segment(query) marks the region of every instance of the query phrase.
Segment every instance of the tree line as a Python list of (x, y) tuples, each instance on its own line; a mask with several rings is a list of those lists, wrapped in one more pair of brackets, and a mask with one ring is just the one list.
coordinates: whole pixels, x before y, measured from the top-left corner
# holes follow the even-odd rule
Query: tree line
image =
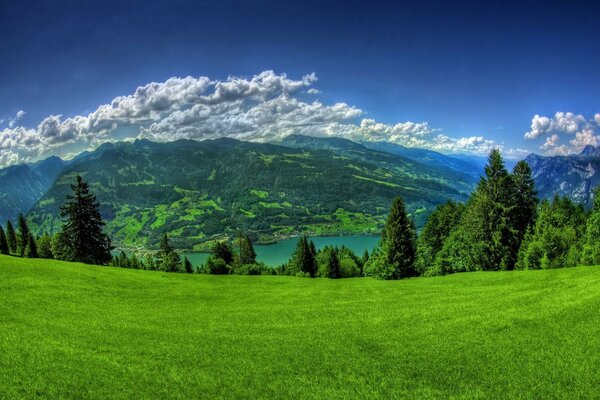
[(182, 258), (172, 246), (166, 233), (162, 235), (159, 250), (143, 258), (123, 252), (113, 257), (111, 240), (103, 231), (104, 222), (101, 217), (98, 204), (87, 183), (79, 175), (61, 211), (63, 222), (61, 230), (53, 236), (45, 234), (37, 238), (32, 235), (22, 214), (18, 217), (17, 230), (9, 220), (5, 230), (0, 226), (0, 253), (29, 257), (40, 257), (128, 268), (190, 273), (258, 275), (271, 274), (334, 278), (370, 276), (380, 279), (398, 279), (417, 276), (433, 276), (459, 272), (522, 269), (541, 269), (600, 264), (600, 186), (594, 190), (594, 206), (589, 212), (566, 197), (555, 196), (552, 200), (539, 202), (530, 166), (522, 160), (509, 173), (498, 150), (491, 150), (481, 180), (466, 203), (447, 202), (434, 209), (418, 236), (413, 221), (407, 213), (401, 197), (394, 199), (379, 242), (372, 254), (357, 255), (349, 248), (328, 246), (318, 250), (306, 235), (299, 238), (295, 249), (288, 262), (273, 269), (257, 261), (253, 243), (247, 235), (240, 234), (232, 241), (216, 241), (205, 264), (194, 267), (186, 257)]

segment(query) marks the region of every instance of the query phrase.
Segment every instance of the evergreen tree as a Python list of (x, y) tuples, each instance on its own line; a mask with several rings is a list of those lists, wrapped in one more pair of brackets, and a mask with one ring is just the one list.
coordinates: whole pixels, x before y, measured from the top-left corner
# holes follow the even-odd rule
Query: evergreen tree
[(583, 247), (582, 262), (587, 265), (600, 265), (600, 186), (598, 186), (593, 190), (594, 200), (593, 207), (587, 220), (584, 245)]
[(513, 202), (513, 213), (511, 217), (515, 236), (511, 248), (511, 254), (518, 254), (519, 249), (526, 233), (533, 225), (535, 218), (538, 202), (537, 193), (529, 164), (525, 161), (519, 161), (513, 169), (512, 176), (514, 185)]
[(225, 265), (232, 265), (234, 261), (234, 254), (232, 249), (228, 243), (224, 242), (216, 242), (213, 246), (211, 253), (213, 258), (220, 259), (224, 261)]
[(568, 267), (575, 266), (580, 263), (582, 242), (586, 232), (586, 219), (583, 206), (574, 204), (568, 197), (555, 196), (551, 203), (545, 200), (541, 203), (535, 223), (529, 234), (527, 234), (520, 249), (517, 265), (518, 269), (542, 269)]
[(340, 265), (340, 261), (338, 257), (338, 252), (333, 249), (334, 250), (329, 252), (329, 257), (328, 261), (329, 271), (328, 278), (335, 279), (340, 278), (341, 276)]
[(160, 244), (160, 249), (158, 255), (158, 266), (160, 270), (167, 272), (180, 272), (182, 267), (181, 261), (180, 257), (170, 244), (169, 239), (166, 233), (164, 233), (161, 239)]
[(317, 267), (314, 243), (308, 240), (307, 236), (303, 235), (299, 240), (288, 264), (288, 270), (289, 274), (295, 275), (299, 273), (306, 274), (314, 278), (316, 275)]
[(513, 179), (506, 169), (499, 150), (494, 149), (490, 153), (485, 169), (485, 173), (466, 205), (459, 222), (444, 242), (442, 249), (436, 257), (433, 273), (445, 274), (443, 273), (484, 270), (510, 269), (514, 267), (516, 256), (514, 251), (517, 232), (513, 223), (513, 216), (515, 212), (514, 194), (515, 192)]
[(52, 250), (52, 238), (47, 234), (49, 233), (45, 233), (37, 241), (38, 252), (39, 258), (50, 259), (54, 258)]
[(116, 258), (116, 266), (122, 268), (130, 268), (130, 262), (128, 257), (126, 253), (122, 250), (118, 256)]
[(21, 212), (18, 217), (17, 248), (17, 253), (22, 257), (24, 257), (26, 252), (27, 246), (29, 242), (30, 237), (30, 233), (26, 219)]
[(63, 246), (66, 251), (67, 260), (92, 264), (107, 265), (112, 259), (111, 251), (113, 247), (109, 238), (103, 231), (104, 222), (99, 211), (99, 205), (96, 201), (96, 196), (89, 191), (89, 185), (78, 174), (75, 185), (71, 185), (74, 195), (69, 195), (60, 213), (65, 220), (62, 229)]
[(442, 248), (446, 239), (459, 222), (464, 210), (465, 205), (449, 201), (444, 204), (437, 207), (430, 215), (417, 240), (417, 253), (415, 265), (416, 270), (419, 275), (428, 274), (433, 267), (437, 255)]
[(6, 236), (3, 228), (0, 225), (0, 254), (9, 254), (9, 248)]
[(25, 257), (30, 258), (38, 258), (38, 254), (37, 245), (34, 236), (31, 234), (29, 234), (28, 242), (27, 243), (25, 253)]
[(240, 235), (238, 239), (239, 243), (239, 256), (238, 254), (239, 265), (254, 264), (256, 261), (256, 254), (252, 243), (249, 237)]
[(187, 257), (184, 257), (183, 264), (184, 271), (187, 273), (193, 273), (194, 271), (192, 264)]
[(10, 220), (8, 221), (7, 222), (7, 228), (6, 233), (9, 250), (10, 253), (17, 253), (17, 240), (15, 231), (13, 226)]
[(368, 275), (373, 276), (379, 279), (398, 279), (416, 275), (414, 265), (416, 253), (416, 243), (414, 223), (407, 215), (403, 201), (400, 197), (396, 197), (392, 204), (391, 210), (383, 230), (377, 252), (371, 256), (365, 268)]

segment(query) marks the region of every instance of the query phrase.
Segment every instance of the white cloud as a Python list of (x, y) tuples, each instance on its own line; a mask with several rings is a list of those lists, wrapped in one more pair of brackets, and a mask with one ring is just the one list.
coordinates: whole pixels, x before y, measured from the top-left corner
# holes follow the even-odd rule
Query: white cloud
[[(318, 80), (314, 73), (297, 79), (289, 79), (286, 74), (277, 74), (272, 71), (265, 71), (250, 78), (230, 77), (223, 81), (212, 80), (207, 77), (174, 77), (160, 83), (154, 82), (138, 87), (132, 94), (117, 97), (108, 104), (103, 104), (89, 114), (64, 118), (60, 115), (51, 115), (43, 119), (35, 129), (13, 124), (0, 132), (0, 166), (27, 161), (51, 153), (64, 155), (75, 148), (86, 149), (108, 141), (122, 140), (135, 137), (145, 137), (157, 141), (168, 141), (185, 138), (198, 140), (225, 136), (238, 139), (258, 141), (274, 141), (290, 134), (303, 134), (317, 136), (339, 136), (355, 140), (388, 141), (411, 147), (421, 147), (446, 152), (464, 152), (487, 153), (491, 148), (503, 146), (481, 136), (453, 138), (424, 122), (405, 122), (394, 124), (384, 124), (368, 118), (359, 119), (365, 115), (363, 110), (345, 103), (324, 104), (317, 100), (310, 102), (301, 99), (303, 93), (316, 95), (320, 92), (310, 86)], [(21, 110), (15, 117), (15, 121), (24, 116)]]
[[(589, 121), (582, 115), (569, 112), (556, 112), (554, 116), (549, 118), (544, 116), (535, 115), (532, 120), (531, 125), (531, 130), (525, 133), (524, 138), (530, 140), (537, 139), (544, 136), (548, 136), (540, 148), (546, 155), (562, 155), (578, 153), (587, 145), (597, 146), (600, 142), (600, 135), (596, 135), (596, 131), (600, 122), (600, 114), (595, 114), (593, 118)], [(568, 144), (561, 144), (561, 135), (566, 135), (573, 138), (569, 140)]]
[[(21, 110), (19, 110), (13, 118), (9, 118), (9, 122), (8, 124), (9, 128), (13, 128), (15, 127), (17, 122), (26, 114), (25, 111)], [(0, 121), (0, 122), (4, 122), (2, 121), (4, 120)]]

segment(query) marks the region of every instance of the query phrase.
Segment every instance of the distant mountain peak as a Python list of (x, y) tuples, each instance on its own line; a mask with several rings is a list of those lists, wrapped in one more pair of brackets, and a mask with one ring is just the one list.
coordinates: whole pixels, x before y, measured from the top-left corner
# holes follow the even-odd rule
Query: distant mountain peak
[(589, 144), (585, 146), (581, 152), (580, 155), (600, 155), (600, 147), (597, 148), (592, 145), (589, 145)]

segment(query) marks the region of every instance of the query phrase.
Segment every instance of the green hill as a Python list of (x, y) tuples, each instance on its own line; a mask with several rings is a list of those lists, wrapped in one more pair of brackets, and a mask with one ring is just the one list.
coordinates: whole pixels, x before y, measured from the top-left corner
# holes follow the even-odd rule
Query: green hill
[(379, 281), (367, 278), (337, 280), (268, 276), (214, 276), (169, 274), (0, 256), (0, 398), (84, 398), (88, 399), (137, 398), (291, 398), (314, 399), (318, 398), (529, 399), (600, 398), (600, 267), (514, 272), (468, 273), (436, 278), (421, 278), (398, 281)]
[(401, 194), (419, 226), (434, 206), (448, 199), (464, 200), (474, 185), (470, 178), (442, 168), (434, 168), (392, 154), (375, 151), (349, 141), (355, 148), (351, 153), (329, 149), (309, 149), (220, 139), (203, 141), (182, 140), (168, 143), (155, 143), (145, 140), (128, 143), (106, 144), (72, 162), (30, 212), (29, 217), (36, 232), (56, 231), (59, 226), (58, 212), (77, 173), (82, 174), (98, 197), (103, 215), (108, 221), (107, 230), (118, 244), (129, 246), (155, 246), (163, 232), (168, 232), (177, 247), (187, 248), (220, 235), (233, 235), (240, 230), (251, 232), (255, 239), (267, 240), (302, 232), (318, 234), (370, 233), (379, 231), (393, 198)]

